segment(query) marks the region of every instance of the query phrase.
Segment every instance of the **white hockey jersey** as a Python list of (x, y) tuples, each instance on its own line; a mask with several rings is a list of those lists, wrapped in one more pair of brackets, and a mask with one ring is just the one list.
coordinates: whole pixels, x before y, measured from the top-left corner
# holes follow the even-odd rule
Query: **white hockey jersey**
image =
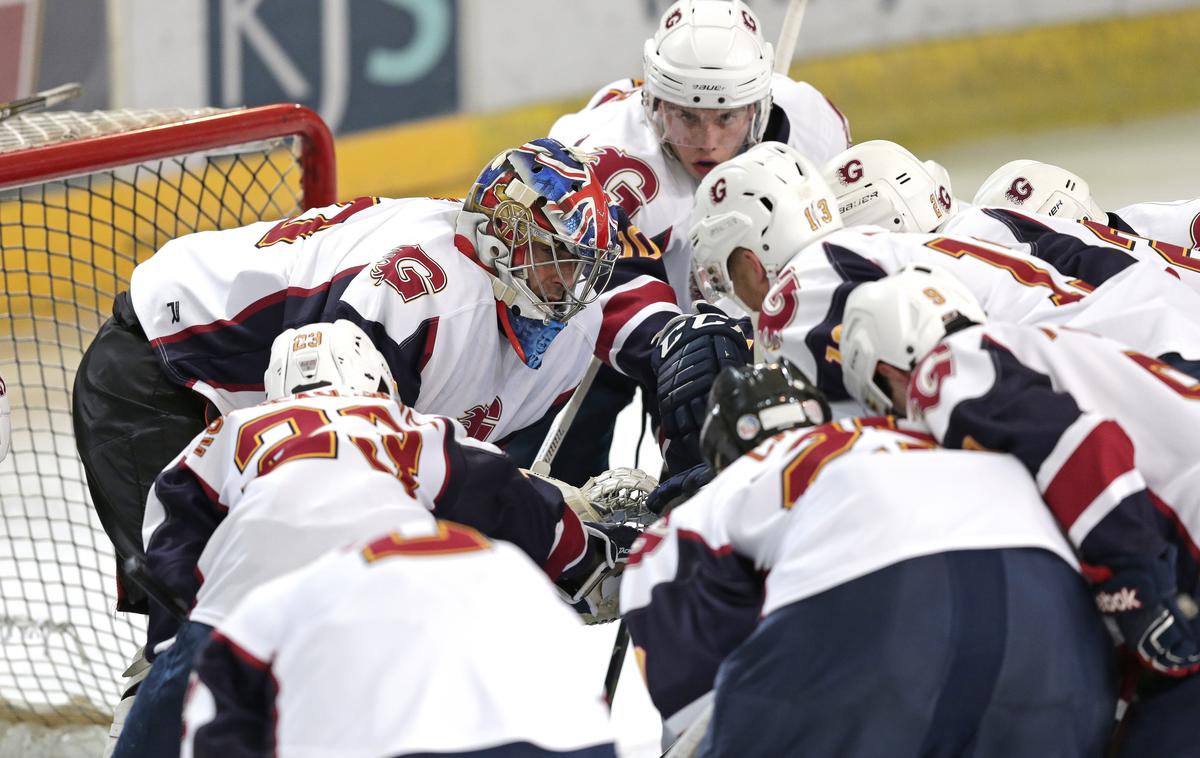
[(1170, 274), (1195, 290), (1200, 291), (1200, 251), (1146, 236), (1139, 236), (1126, 228), (1116, 228), (1088, 220), (1078, 221), (1016, 211), (1009, 208), (991, 208), (975, 207), (956, 214), (939, 231), (950, 235), (983, 239), (1027, 253), (1051, 264), (1061, 272), (1099, 286), (1135, 262), (1142, 262)]
[(1044, 549), (1077, 566), (1071, 550), (1021, 464), (1010, 456), (939, 449), (922, 429), (886, 418), (848, 419), (813, 429), (798, 429), (775, 436), (733, 463), (702, 491), (650, 528), (635, 545), (621, 583), (621, 611), (638, 649), (655, 705), (668, 717), (709, 690), (720, 661), (765, 617), (779, 609), (906, 559), (955, 550), (1025, 547)]
[(467, 754), (478, 757), (524, 755), (614, 756), (612, 732), (596, 673), (579, 650), (580, 623), (531, 562), (511, 545), (487, 540), (469, 528), (427, 518), (427, 522), (375, 538), (352, 550), (341, 550), (256, 590), (215, 632), (212, 643), (200, 654), (186, 704), (182, 756), (221, 756), (232, 745), (254, 755), (363, 757)]
[(1109, 213), (1109, 226), (1141, 236), (1187, 248), (1200, 247), (1200, 198), (1170, 202), (1146, 202), (1129, 205)]
[(281, 330), (345, 317), (363, 328), (389, 363), (403, 401), (415, 409), (459, 419), (475, 439), (495, 441), (540, 419), (555, 402), (576, 386), (594, 352), (615, 367), (637, 377), (648, 375), (649, 339), (676, 311), (666, 284), (649, 276), (620, 283), (570, 321), (554, 340), (537, 370), (525, 365), (504, 308), (494, 298), (491, 277), (468, 254), (471, 244), (454, 233), (461, 202), (423, 198), (394, 200), (365, 197), (276, 223), (262, 222), (237, 229), (190, 234), (170, 242), (133, 272), (131, 296), (135, 311), (169, 378), (206, 396), (223, 413), (260, 402), (271, 343)]
[[(598, 91), (584, 110), (559, 117), (548, 135), (568, 145), (576, 145), (599, 151), (598, 162), (593, 166), (611, 198), (621, 206), (640, 229), (654, 241), (663, 254), (668, 278), (684, 311), (692, 308), (691, 252), (688, 232), (695, 191), (699, 183), (678, 162), (665, 154), (644, 112), (640, 81), (625, 78)], [(771, 82), (773, 105), (764, 140), (788, 143), (819, 164), (851, 146), (849, 128), (845, 118), (824, 95), (807, 83), (794, 81), (782, 74), (774, 74)]]
[(832, 400), (845, 399), (838, 348), (844, 304), (851, 290), (859, 284), (893, 274), (909, 263), (935, 265), (946, 269), (971, 290), (991, 320), (1007, 322), (1069, 326), (1098, 332), (1155, 356), (1174, 352), (1189, 360), (1200, 359), (1200, 299), (1186, 287), (1152, 267), (1126, 267), (1093, 291), (1090, 283), (1069, 277), (1045, 262), (1019, 251), (960, 235), (888, 233), (876, 227), (858, 226), (834, 232), (802, 250), (783, 268), (763, 303), (756, 334), (768, 358), (785, 357), (807, 373)]
[[(554, 488), (531, 483), (496, 447), (468, 438), (460, 425), (445, 417), (420, 415), (382, 395), (349, 393), (331, 389), (303, 393), (234, 412), (217, 419), (159, 476), (149, 496), (142, 529), (150, 571), (180, 597), (195, 602), (190, 619), (216, 626), (253, 587), (300, 566), (331, 549), (410, 522), (425, 523), (428, 509), (515, 543), (555, 575), (584, 552), (582, 526)], [(173, 635), (175, 623), (153, 610), (151, 616), (149, 648)]]
[(1200, 528), (1200, 468), (1194, 452), (1200, 444), (1200, 385), (1195, 378), (1112, 340), (1077, 330), (992, 323), (963, 330), (947, 337), (915, 367), (909, 387), (909, 417), (924, 420), (940, 443), (949, 447), (998, 450), (1015, 455), (1033, 476), (1046, 502), (1086, 562), (1103, 565), (1112, 547), (1159, 556), (1163, 540), (1176, 544), (1180, 590), (1196, 591)]

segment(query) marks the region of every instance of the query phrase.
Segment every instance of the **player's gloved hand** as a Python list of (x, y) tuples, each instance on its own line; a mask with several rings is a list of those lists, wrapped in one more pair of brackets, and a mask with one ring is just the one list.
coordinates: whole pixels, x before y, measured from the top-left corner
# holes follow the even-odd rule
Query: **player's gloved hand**
[(714, 472), (708, 464), (701, 463), (666, 479), (650, 494), (647, 500), (647, 508), (652, 512), (659, 515), (696, 494), (700, 489), (714, 479)]
[(1112, 577), (1095, 585), (1097, 606), (1115, 622), (1127, 645), (1148, 668), (1168, 676), (1183, 677), (1200, 671), (1200, 626), (1197, 622), (1197, 603), (1189, 595), (1176, 592), (1174, 582), (1167, 571), (1140, 562), (1135, 565), (1128, 564), (1115, 567)]
[(748, 343), (753, 335), (749, 319), (733, 319), (715, 306), (699, 302), (696, 313), (676, 316), (652, 339), (656, 349), (651, 352), (651, 366), (657, 379), (657, 400), (661, 418), (661, 430), (669, 443), (667, 447), (668, 469), (677, 471), (701, 461), (699, 434), (706, 415), (709, 390), (719, 370), (726, 365), (743, 365), (752, 361), (752, 351)]
[(580, 561), (563, 572), (555, 583), (567, 602), (575, 607), (589, 624), (614, 620), (618, 614), (617, 578), (627, 563), (632, 544), (641, 533), (637, 528), (623, 524), (609, 524), (585, 521), (583, 525), (587, 541), (584, 554)]

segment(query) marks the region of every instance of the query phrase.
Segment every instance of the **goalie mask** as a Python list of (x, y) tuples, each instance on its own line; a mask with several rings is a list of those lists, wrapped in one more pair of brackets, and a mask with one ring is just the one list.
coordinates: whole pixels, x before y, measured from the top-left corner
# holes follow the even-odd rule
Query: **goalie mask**
[(838, 209), (846, 226), (873, 224), (895, 232), (932, 232), (951, 218), (958, 210), (947, 170), (935, 161), (921, 161), (909, 151), (896, 143), (882, 140), (871, 140), (851, 147), (829, 161), (824, 168), (825, 179), (837, 194)]
[(903, 411), (894, 407), (890, 391), (878, 376), (878, 364), (882, 362), (908, 372), (948, 334), (971, 325), (986, 321), (984, 311), (971, 291), (950, 273), (934, 266), (910, 264), (896, 274), (857, 286), (847, 298), (843, 315), (843, 330), (839, 345), (844, 385), (849, 395), (872, 412), (883, 415)]
[(592, 167), (593, 157), (587, 152), (566, 147), (554, 139), (542, 138), (505, 151), (492, 160), (471, 187), (458, 220), (456, 244), (494, 274), (494, 293), (516, 316), (546, 324), (557, 323), (559, 327), (597, 298), (621, 252), (616, 215)]
[(787, 361), (776, 363), (725, 367), (715, 378), (710, 395), (709, 413), (701, 432), (701, 448), (705, 459), (715, 471), (721, 471), (739, 457), (775, 434), (795, 428), (821, 425), (831, 420), (831, 411), (825, 396), (795, 367)]
[(833, 193), (813, 164), (791, 146), (776, 142), (765, 142), (722, 164), (702, 181), (696, 193), (689, 236), (693, 250), (694, 277), (702, 296), (711, 303), (728, 296), (748, 313), (756, 311), (735, 294), (728, 263), (735, 248), (747, 248), (759, 258), (770, 284), (774, 285), (778, 273), (798, 251), (820, 238), (842, 227)]
[(384, 358), (361, 328), (344, 318), (332, 323), (316, 323), (300, 328), (286, 330), (275, 339), (272, 345), (269, 365), (264, 380), (267, 398), (271, 400), (305, 391), (323, 388), (345, 389), (358, 393), (382, 393), (395, 396), (395, 382)]
[(763, 139), (769, 117), (771, 102), (771, 81), (774, 56), (772, 46), (764, 40), (757, 16), (738, 0), (679, 0), (666, 10), (653, 37), (644, 44), (643, 105), (652, 128), (667, 153), (674, 156), (694, 177), (701, 177), (718, 164)]
[(1057, 166), (1030, 160), (1015, 160), (1004, 165), (991, 174), (981, 185), (972, 202), (981, 207), (1009, 207), (1019, 210), (1073, 220), (1091, 220), (1108, 224), (1107, 214), (1091, 196), (1089, 184), (1077, 175)]

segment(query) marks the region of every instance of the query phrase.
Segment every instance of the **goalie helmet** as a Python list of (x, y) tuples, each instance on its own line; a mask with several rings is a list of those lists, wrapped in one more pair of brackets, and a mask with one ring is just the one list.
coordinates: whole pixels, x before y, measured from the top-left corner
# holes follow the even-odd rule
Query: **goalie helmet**
[(837, 194), (838, 209), (846, 226), (872, 224), (897, 232), (932, 232), (956, 213), (958, 208), (952, 192), (949, 175), (945, 168), (932, 160), (922, 161), (902, 146), (885, 140), (872, 140), (855, 145), (830, 160), (824, 168), (825, 179)]
[(845, 304), (839, 348), (841, 356), (843, 379), (848, 394), (871, 411), (880, 414), (896, 413), (890, 394), (877, 380), (877, 367), (881, 361), (908, 372), (947, 334), (985, 320), (984, 311), (971, 291), (950, 273), (934, 266), (910, 264), (897, 273), (877, 281), (861, 284), (850, 293)]
[(304, 327), (286, 330), (275, 339), (272, 345), (269, 365), (264, 380), (267, 398), (271, 400), (302, 392), (326, 387), (350, 390), (354, 392), (395, 394), (395, 381), (384, 358), (361, 328), (344, 318), (332, 323), (315, 323)]
[(643, 106), (660, 142), (684, 146), (706, 146), (700, 141), (713, 138), (698, 122), (694, 109), (731, 111), (745, 108), (748, 129), (729, 138), (736, 138), (742, 146), (760, 142), (767, 126), (771, 102), (771, 81), (774, 58), (772, 45), (764, 40), (757, 16), (738, 0), (679, 0), (670, 6), (661, 18), (655, 33), (644, 45)]
[(620, 253), (617, 215), (591, 165), (595, 159), (589, 152), (566, 147), (555, 139), (541, 138), (500, 153), (488, 164), (470, 189), (457, 222), (456, 245), (493, 273), (495, 295), (518, 316), (548, 323), (564, 323), (600, 294)]
[(1073, 220), (1092, 220), (1107, 224), (1107, 214), (1092, 197), (1088, 183), (1078, 176), (1058, 166), (1031, 160), (1016, 160), (1003, 165), (989, 176), (980, 187), (972, 202), (981, 207), (1010, 207), (1020, 210)]
[(830, 407), (823, 393), (788, 361), (776, 363), (725, 367), (716, 377), (710, 395), (709, 411), (701, 432), (701, 449), (706, 460), (715, 471), (720, 471), (743, 454), (775, 434), (794, 428), (820, 425), (831, 421)]
[(711, 303), (728, 296), (747, 312), (755, 310), (735, 295), (728, 265), (731, 252), (740, 247), (754, 252), (765, 269), (769, 282), (774, 285), (778, 273), (799, 250), (827, 234), (842, 228), (833, 193), (814, 164), (792, 147), (778, 142), (765, 142), (722, 164), (705, 177), (697, 189), (689, 236), (693, 249), (694, 274), (702, 296)]

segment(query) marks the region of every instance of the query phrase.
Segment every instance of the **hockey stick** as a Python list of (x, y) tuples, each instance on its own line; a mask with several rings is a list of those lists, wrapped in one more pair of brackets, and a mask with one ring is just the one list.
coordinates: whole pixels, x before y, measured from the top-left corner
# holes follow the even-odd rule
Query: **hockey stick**
[(67, 83), (54, 88), (37, 93), (35, 95), (6, 102), (0, 104), (0, 122), (23, 112), (43, 109), (55, 106), (82, 93), (82, 85), (78, 83)]
[(550, 475), (551, 465), (598, 371), (601, 364), (598, 358), (593, 357), (586, 371), (568, 402), (555, 418), (538, 452), (535, 460), (529, 470), (536, 475), (546, 477)]
[(125, 559), (123, 565), (126, 575), (145, 591), (148, 597), (159, 604), (179, 622), (187, 622), (190, 611), (187, 603), (150, 572), (143, 556), (136, 555)]
[(791, 64), (808, 1), (809, 0), (790, 0), (775, 47), (775, 72), (787, 75)]

